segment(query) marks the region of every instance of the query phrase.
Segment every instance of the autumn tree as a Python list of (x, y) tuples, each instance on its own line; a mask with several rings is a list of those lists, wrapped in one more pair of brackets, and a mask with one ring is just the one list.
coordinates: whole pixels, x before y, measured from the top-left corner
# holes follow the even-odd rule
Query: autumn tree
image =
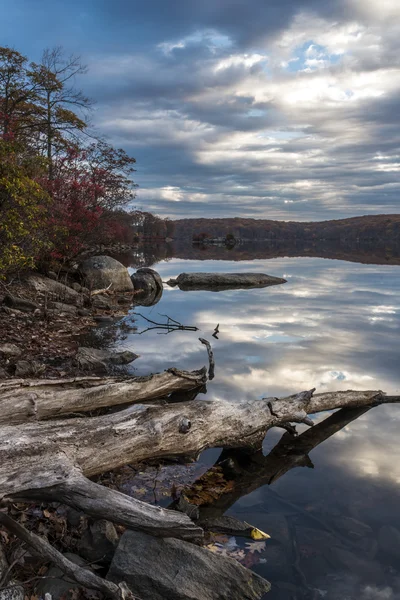
[(46, 234), (45, 227), (50, 201), (49, 196), (35, 179), (39, 172), (44, 170), (45, 166), (38, 158), (26, 160), (21, 160), (18, 146), (0, 139), (0, 278), (5, 273), (23, 268), (35, 266), (35, 261), (43, 251), (48, 249), (50, 244)]
[[(44, 150), (48, 163), (48, 175), (51, 180), (54, 176), (54, 156), (70, 145), (72, 141), (76, 141), (87, 126), (87, 120), (84, 113), (91, 107), (91, 101), (79, 90), (74, 87), (75, 77), (86, 73), (86, 67), (82, 65), (79, 57), (73, 55), (68, 58), (64, 58), (61, 47), (57, 47), (51, 50), (45, 50), (40, 64), (32, 63), (29, 76), (32, 81), (39, 91), (37, 104), (38, 108), (38, 129), (43, 139)], [(78, 111), (80, 115), (73, 111)]]
[(36, 116), (38, 112), (38, 107), (36, 103), (38, 96), (38, 83), (31, 79), (27, 58), (12, 48), (6, 47), (0, 47), (0, 131), (1, 137), (5, 140), (21, 139), (22, 136), (30, 135), (35, 128), (37, 123)]

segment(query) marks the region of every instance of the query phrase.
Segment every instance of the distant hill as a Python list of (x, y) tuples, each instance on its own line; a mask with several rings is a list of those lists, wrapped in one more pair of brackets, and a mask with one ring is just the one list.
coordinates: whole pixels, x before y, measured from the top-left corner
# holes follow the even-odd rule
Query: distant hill
[(332, 220), (317, 222), (304, 222), (264, 220), (241, 218), (224, 218), (218, 219), (210, 218), (182, 219), (168, 222), (168, 236), (175, 240), (202, 242), (220, 239), (236, 240), (245, 242), (274, 241), (278, 240), (327, 241), (339, 240), (344, 241), (367, 241), (376, 240), (382, 242), (388, 241), (392, 243), (400, 240), (400, 214), (364, 216), (337, 220)]

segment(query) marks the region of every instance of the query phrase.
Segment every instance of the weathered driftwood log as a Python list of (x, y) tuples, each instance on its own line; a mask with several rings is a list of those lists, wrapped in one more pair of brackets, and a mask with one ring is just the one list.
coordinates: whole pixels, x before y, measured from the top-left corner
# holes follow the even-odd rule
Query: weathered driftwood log
[[(239, 448), (244, 447), (259, 448), (268, 429), (275, 426), (289, 428), (291, 423), (302, 422), (311, 425), (308, 414), (344, 407), (359, 408), (400, 401), (400, 397), (386, 396), (380, 391), (356, 392), (337, 392), (313, 395), (314, 389), (282, 399), (271, 398), (241, 403), (218, 401), (197, 401), (160, 405), (131, 404), (138, 400), (138, 379), (119, 381), (95, 378), (80, 378), (76, 380), (47, 382), (33, 381), (26, 387), (22, 381), (5, 382), (0, 388), (0, 405), (8, 410), (8, 424), (0, 425), (0, 502), (23, 500), (61, 501), (98, 518), (104, 518), (159, 537), (174, 537), (193, 541), (202, 539), (203, 531), (185, 514), (152, 506), (90, 481), (86, 478), (126, 464), (154, 458), (196, 454), (207, 447)], [(170, 372), (144, 380), (155, 387), (157, 397), (172, 391), (179, 380), (178, 390), (183, 383), (193, 388), (206, 379), (205, 370), (186, 374)], [(129, 407), (97, 416), (75, 417), (75, 413), (130, 403)]]
[[(209, 401), (187, 402), (162, 406), (133, 405), (120, 411), (91, 418), (83, 417), (32, 422), (15, 425), (3, 425), (0, 429), (0, 497), (7, 498), (19, 496), (29, 497), (29, 490), (46, 488), (59, 485), (67, 486), (76, 480), (77, 472), (89, 477), (120, 466), (149, 459), (182, 455), (194, 455), (208, 447), (259, 447), (268, 428), (294, 422), (310, 422), (308, 414), (344, 406), (357, 407), (398, 401), (399, 397), (388, 397), (379, 392), (334, 392), (313, 396), (311, 391), (282, 399), (270, 398), (242, 403), (231, 403), (223, 401)], [(78, 493), (73, 503), (78, 506), (83, 502)], [(64, 409), (66, 415), (72, 411)], [(111, 397), (111, 404), (116, 404)], [(156, 530), (160, 523), (155, 523)]]
[(103, 377), (78, 377), (70, 379), (48, 380), (26, 380), (22, 379), (8, 380), (0, 383), (0, 425), (10, 425), (32, 421), (36, 421), (87, 412), (119, 405), (137, 403), (166, 396), (176, 391), (188, 391), (203, 385), (207, 380), (206, 369), (188, 372), (172, 368), (164, 372), (148, 376), (123, 378)]

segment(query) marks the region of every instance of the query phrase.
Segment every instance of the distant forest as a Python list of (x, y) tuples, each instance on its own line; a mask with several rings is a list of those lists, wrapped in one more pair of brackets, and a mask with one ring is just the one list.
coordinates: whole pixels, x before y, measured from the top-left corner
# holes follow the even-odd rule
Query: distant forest
[(297, 240), (312, 241), (320, 240), (363, 241), (374, 240), (382, 242), (388, 241), (395, 242), (400, 241), (400, 214), (387, 215), (365, 216), (336, 220), (331, 220), (319, 222), (304, 222), (265, 220), (261, 220), (242, 218), (225, 218), (216, 219), (210, 218), (170, 220), (158, 219), (151, 215), (143, 219), (138, 229), (147, 237), (168, 238), (201, 244), (226, 241), (228, 245), (235, 242), (251, 242), (285, 240), (293, 241)]

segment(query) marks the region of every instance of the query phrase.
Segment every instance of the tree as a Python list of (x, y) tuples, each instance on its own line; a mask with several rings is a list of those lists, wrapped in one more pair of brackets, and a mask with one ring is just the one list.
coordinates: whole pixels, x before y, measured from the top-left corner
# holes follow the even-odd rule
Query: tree
[(31, 159), (22, 162), (16, 146), (1, 139), (0, 144), (0, 274), (28, 267), (34, 267), (36, 260), (44, 249), (48, 249), (49, 243), (44, 231), (50, 198), (33, 176), (38, 174), (44, 167), (43, 162), (37, 159)]
[(115, 149), (104, 141), (97, 141), (81, 151), (81, 157), (86, 166), (87, 176), (91, 181), (96, 201), (100, 207), (106, 210), (113, 210), (118, 209), (125, 205), (135, 198), (134, 188), (138, 186), (131, 180), (131, 175), (136, 170), (132, 167), (137, 161), (133, 158), (128, 156), (126, 152), (122, 149)]
[(87, 119), (83, 116), (79, 117), (71, 108), (78, 110), (82, 114), (90, 108), (91, 102), (82, 92), (74, 88), (73, 83), (76, 76), (86, 73), (86, 67), (81, 64), (79, 57), (73, 55), (65, 60), (61, 47), (57, 47), (51, 50), (45, 50), (40, 64), (32, 63), (29, 76), (34, 84), (39, 90), (38, 101), (39, 110), (38, 119), (38, 130), (43, 137), (45, 154), (48, 162), (48, 174), (50, 181), (54, 176), (54, 156), (78, 139), (78, 134), (87, 128)]
[(4, 140), (13, 139), (20, 137), (22, 133), (33, 128), (35, 121), (34, 116), (37, 111), (37, 107), (35, 103), (37, 99), (38, 83), (30, 79), (28, 67), (28, 59), (17, 51), (8, 47), (0, 47), (0, 128), (1, 136)]

